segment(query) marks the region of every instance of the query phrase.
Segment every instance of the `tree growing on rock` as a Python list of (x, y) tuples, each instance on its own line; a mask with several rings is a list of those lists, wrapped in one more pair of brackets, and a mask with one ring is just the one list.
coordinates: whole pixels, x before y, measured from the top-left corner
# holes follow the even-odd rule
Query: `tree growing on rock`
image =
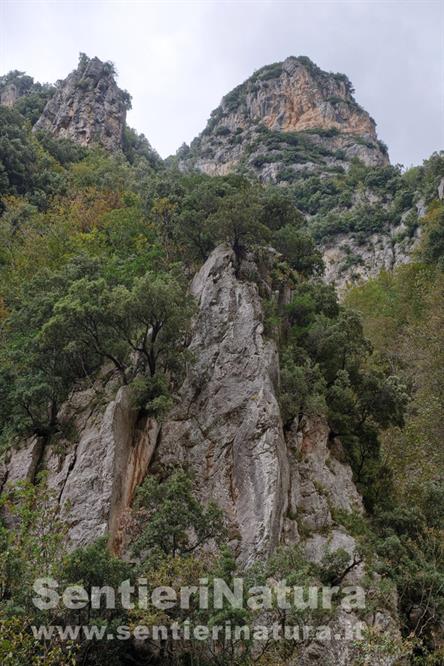
[(138, 490), (135, 505), (139, 512), (140, 522), (143, 526), (135, 541), (134, 547), (136, 554), (170, 556), (175, 557), (190, 554), (213, 539), (219, 540), (224, 537), (223, 514), (214, 502), (210, 502), (205, 508), (194, 495), (192, 481), (183, 470), (177, 470), (167, 480), (160, 482), (155, 476), (149, 476)]
[(217, 212), (209, 218), (214, 237), (218, 240), (227, 242), (233, 250), (239, 267), (240, 261), (244, 258), (249, 247), (258, 244), (263, 244), (269, 240), (271, 236), (270, 229), (260, 220), (261, 207), (257, 192), (252, 188), (246, 187), (222, 199)]

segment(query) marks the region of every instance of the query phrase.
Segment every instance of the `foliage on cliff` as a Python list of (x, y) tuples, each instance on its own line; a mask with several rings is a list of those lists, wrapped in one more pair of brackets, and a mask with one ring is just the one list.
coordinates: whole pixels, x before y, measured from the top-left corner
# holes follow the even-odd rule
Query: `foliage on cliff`
[[(281, 405), (286, 425), (302, 414), (325, 414), (335, 436), (339, 434), (372, 518), (372, 528), (359, 526), (363, 548), (380, 557), (377, 572), (397, 582), (405, 636), (414, 631), (421, 642), (417, 656), (426, 664), (441, 606), (442, 556), (438, 543), (443, 498), (438, 482), (442, 428), (442, 293), (443, 205), (435, 201), (424, 220), (424, 241), (416, 263), (385, 275), (350, 293), (346, 305), (339, 305), (334, 289), (321, 282), (322, 258), (314, 242), (344, 231), (359, 239), (405, 217), (405, 233), (412, 234), (418, 225), (417, 203), (431, 203), (442, 168), (442, 156), (434, 155), (425, 165), (402, 174), (397, 167), (365, 167), (356, 161), (346, 173), (338, 171), (330, 177), (308, 176), (283, 188), (259, 185), (239, 175), (209, 177), (200, 173), (184, 174), (158, 164), (142, 139), (127, 131), (124, 153), (110, 154), (30, 131), (34, 111), (23, 102), (13, 109), (0, 108), (0, 439), (3, 450), (16, 442), (18, 435), (33, 433), (49, 438), (59, 428), (58, 411), (73, 389), (92, 380), (105, 366), (119, 382), (132, 384), (134, 403), (143, 412), (160, 416), (170, 407), (184, 370), (193, 303), (187, 294), (188, 280), (220, 241), (234, 249), (238, 279), (255, 279), (266, 302), (266, 329), (278, 339), (281, 355)], [(47, 493), (43, 484), (24, 488), (9, 508), (20, 510), (18, 532), (1, 529), (4, 602), (7, 636), (0, 649), (13, 645), (23, 651), (18, 664), (25, 663), (33, 649), (26, 612), (21, 626), (10, 604), (22, 601), (19, 582), (35, 573), (33, 566), (40, 566), (38, 540), (45, 540), (48, 558), (44, 564), (80, 580), (107, 582), (126, 566), (110, 557), (99, 544), (61, 560), (59, 543), (41, 517)], [(192, 501), (190, 483), (182, 476), (171, 477), (170, 485), (151, 483), (140, 490), (141, 509), (157, 519), (140, 533), (139, 550), (160, 551), (159, 580), (192, 578), (193, 568), (211, 576), (217, 568), (233, 572), (232, 556), (224, 550), (211, 570), (190, 556), (190, 529), (205, 540), (217, 535), (219, 514)], [(275, 247), (270, 288), (265, 291), (259, 275), (246, 275), (242, 261), (254, 256), (259, 263), (268, 246)], [(44, 656), (46, 663), (72, 663), (75, 656), (56, 644)], [(102, 657), (92, 652), (89, 663), (120, 663), (121, 650), (114, 643)], [(291, 575), (307, 565), (297, 553), (283, 555)], [(306, 575), (334, 577), (332, 562)], [(173, 521), (180, 544), (172, 547), (168, 539)], [(282, 562), (277, 555), (264, 574), (273, 575)], [(283, 286), (292, 288), (289, 300), (275, 298)], [(299, 151), (305, 139), (285, 137)], [(283, 139), (265, 131), (269, 142)], [(121, 615), (99, 618), (111, 623)], [(13, 644), (17, 630), (24, 642)], [(257, 75), (263, 80), (269, 76), (266, 69)], [(313, 217), (306, 223), (300, 211)]]
[(390, 428), (384, 436), (384, 455), (396, 475), (396, 486), (401, 497), (410, 496), (418, 486), (437, 477), (443, 465), (442, 439), (444, 435), (441, 416), (444, 408), (443, 305), (444, 282), (443, 267), (444, 245), (444, 204), (436, 201), (431, 204), (422, 224), (423, 232), (422, 243), (413, 262), (390, 273), (384, 272), (377, 278), (352, 290), (347, 297), (347, 303), (362, 314), (364, 328), (383, 364), (398, 373), (410, 388), (412, 398), (406, 416), (406, 426), (402, 429)]
[(388, 428), (381, 438), (382, 458), (393, 478), (391, 493), (380, 499), (375, 525), (380, 538), (377, 549), (386, 562), (385, 572), (393, 576), (397, 583), (405, 632), (414, 631), (423, 641), (423, 647), (417, 651), (419, 655), (426, 655), (431, 644), (434, 627), (438, 625), (444, 611), (443, 602), (444, 568), (443, 533), (444, 499), (443, 476), (444, 464), (442, 415), (444, 410), (444, 337), (444, 275), (443, 271), (444, 207), (442, 201), (434, 200), (422, 222), (422, 241), (413, 262), (390, 273), (382, 272), (378, 278), (350, 291), (346, 302), (361, 313), (365, 332), (370, 339), (382, 364), (398, 374), (409, 388), (410, 397), (403, 429), (396, 426)]
[(0, 151), (2, 170), (2, 214), (0, 218), (1, 329), (0, 340), (1, 439), (6, 443), (15, 432), (28, 431), (48, 436), (58, 428), (57, 413), (73, 387), (94, 375), (108, 361), (124, 383), (135, 381), (135, 400), (151, 412), (167, 406), (170, 392), (180, 380), (192, 308), (187, 292), (187, 279), (219, 241), (230, 242), (240, 262), (250, 246), (271, 241), (274, 237), (300, 275), (310, 273), (312, 263), (320, 267), (321, 261), (309, 236), (301, 231), (301, 219), (283, 191), (264, 189), (238, 176), (215, 178), (154, 170), (150, 159), (141, 154), (129, 161), (121, 154), (108, 155), (99, 149), (87, 149), (42, 133), (33, 134), (25, 120), (15, 110), (1, 108), (0, 117), (3, 127)]
[(365, 244), (370, 234), (377, 233), (387, 233), (393, 227), (399, 227), (395, 241), (399, 242), (404, 237), (412, 237), (420, 224), (419, 211), (434, 199), (439, 183), (444, 174), (444, 156), (436, 152), (420, 166), (411, 168), (403, 173), (401, 166), (367, 167), (356, 159), (346, 172), (333, 174), (328, 177), (309, 175), (288, 186), (295, 204), (300, 211), (309, 217), (307, 224), (317, 241), (328, 241), (340, 234), (347, 234), (347, 238), (352, 238), (359, 244)]

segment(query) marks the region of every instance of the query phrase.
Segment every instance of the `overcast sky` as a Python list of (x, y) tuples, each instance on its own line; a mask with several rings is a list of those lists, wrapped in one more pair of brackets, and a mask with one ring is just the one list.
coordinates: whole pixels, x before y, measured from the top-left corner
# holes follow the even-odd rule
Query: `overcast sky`
[(24, 70), (37, 80), (51, 82), (64, 77), (76, 66), (79, 52), (115, 62), (119, 75), (118, 83), (133, 95), (133, 108), (128, 117), (129, 124), (144, 134), (163, 157), (175, 152), (184, 141), (188, 143), (203, 129), (212, 109), (217, 106), (222, 96), (261, 66), (284, 59), (290, 55), (307, 55), (324, 70), (346, 72), (355, 87), (357, 100), (376, 120), (379, 137), (388, 144), (392, 163), (418, 164), (435, 150), (444, 148), (444, 1), (359, 1), (238, 1), (164, 2), (58, 1), (53, 2), (0, 0), (0, 74), (15, 69)]

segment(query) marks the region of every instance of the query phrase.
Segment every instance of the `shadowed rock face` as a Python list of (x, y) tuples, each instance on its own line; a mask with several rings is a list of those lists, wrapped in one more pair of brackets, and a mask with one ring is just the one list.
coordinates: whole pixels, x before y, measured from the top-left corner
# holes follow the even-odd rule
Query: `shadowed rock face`
[(112, 65), (103, 62), (97, 58), (86, 59), (63, 81), (59, 82), (57, 91), (47, 104), (41, 116), (33, 128), (37, 130), (46, 130), (58, 138), (66, 138), (85, 146), (96, 143), (101, 145), (108, 150), (116, 150), (122, 147), (127, 107), (129, 100), (128, 95), (118, 87), (115, 81)]
[(76, 436), (74, 442), (61, 438), (55, 443), (46, 443), (40, 438), (33, 438), (23, 443), (21, 447), (12, 451), (10, 457), (0, 468), (0, 488), (22, 480), (35, 481), (38, 471), (47, 471), (47, 483), (60, 507), (60, 515), (66, 524), (68, 545), (72, 548), (93, 543), (100, 537), (109, 535), (112, 548), (120, 552), (121, 540), (120, 524), (125, 512), (131, 504), (135, 490), (146, 474), (150, 460), (155, 448), (159, 429), (154, 419), (144, 418), (140, 419), (131, 404), (128, 387), (123, 387), (116, 392), (112, 382), (103, 387), (102, 381), (98, 381), (95, 386), (85, 390), (74, 392), (59, 414), (60, 421), (74, 425)]
[[(283, 169), (318, 171), (328, 167), (344, 165), (355, 157), (370, 165), (388, 164), (387, 152), (378, 142), (374, 120), (354, 100), (352, 87), (346, 76), (323, 72), (307, 58), (289, 57), (284, 62), (264, 67), (224, 97), (219, 107), (213, 112), (205, 130), (191, 145), (191, 152), (180, 152), (179, 157), (184, 168), (191, 165), (209, 174), (226, 174), (241, 166), (252, 171), (264, 181), (279, 181)], [(284, 141), (288, 134), (288, 146)]]

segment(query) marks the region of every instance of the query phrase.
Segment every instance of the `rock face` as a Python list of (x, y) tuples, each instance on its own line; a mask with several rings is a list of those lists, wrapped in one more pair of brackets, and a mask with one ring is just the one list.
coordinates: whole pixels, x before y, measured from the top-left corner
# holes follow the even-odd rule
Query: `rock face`
[(322, 250), (325, 267), (325, 280), (336, 286), (339, 296), (343, 295), (348, 288), (364, 282), (369, 279), (377, 277), (382, 270), (391, 271), (398, 267), (407, 263), (411, 260), (411, 254), (417, 248), (420, 238), (420, 228), (417, 229), (413, 237), (401, 237), (405, 227), (401, 224), (395, 227), (391, 227), (386, 234), (374, 233), (367, 237), (365, 243), (360, 243), (346, 234), (340, 234), (331, 241), (323, 245)]
[[(180, 463), (193, 473), (201, 500), (214, 499), (223, 509), (228, 523), (230, 540), (241, 564), (247, 565), (270, 555), (279, 544), (300, 544), (308, 560), (319, 563), (326, 554), (342, 549), (348, 553), (350, 569), (343, 580), (343, 585), (358, 585), (365, 574), (365, 565), (358, 556), (358, 547), (353, 536), (335, 520), (335, 511), (363, 514), (362, 501), (352, 479), (352, 472), (345, 459), (340, 442), (333, 438), (325, 420), (301, 418), (285, 434), (278, 402), (279, 362), (275, 344), (264, 335), (263, 313), (257, 285), (237, 276), (234, 256), (230, 248), (219, 246), (193, 280), (192, 291), (200, 305), (190, 348), (193, 359), (180, 393), (178, 405), (163, 425), (158, 445), (150, 466), (150, 473), (164, 475)], [(327, 666), (350, 666), (354, 661), (353, 644), (334, 640), (329, 644), (310, 643), (300, 654), (296, 663), (309, 664), (315, 659)], [(333, 633), (341, 633), (346, 625), (354, 626), (360, 619), (353, 612), (345, 613), (341, 608), (332, 622)], [(396, 634), (396, 612), (382, 607), (378, 619), (380, 630)], [(252, 259), (241, 270), (251, 273)], [(392, 658), (383, 658), (380, 666), (391, 664)], [(371, 625), (375, 618), (366, 618)]]
[[(128, 386), (117, 390), (114, 380), (99, 378), (91, 388), (75, 391), (59, 413), (60, 422), (71, 425), (72, 441), (63, 438), (45, 445), (41, 438), (33, 438), (11, 453), (2, 470), (3, 484), (21, 479), (34, 480), (38, 470), (47, 469), (49, 486), (56, 490), (61, 510), (70, 527), (69, 537), (73, 545), (88, 543), (109, 532), (113, 543), (118, 545), (121, 514), (130, 506), (135, 489), (148, 472), (166, 474), (180, 463), (192, 471), (197, 481), (197, 491), (204, 502), (213, 499), (224, 509), (230, 529), (231, 541), (241, 562), (247, 564), (270, 555), (279, 543), (299, 543), (309, 531), (313, 536), (328, 529), (344, 530), (333, 521), (332, 509), (362, 512), (362, 504), (338, 442), (331, 441), (328, 426), (322, 419), (302, 419), (284, 433), (278, 400), (279, 360), (275, 343), (264, 335), (263, 311), (256, 283), (238, 277), (232, 250), (221, 244), (193, 279), (191, 290), (199, 305), (190, 348), (192, 360), (175, 407), (161, 427), (155, 420), (139, 416), (132, 406)], [(321, 557), (321, 540), (307, 541), (307, 553), (316, 560)]]
[[(365, 574), (365, 565), (357, 555), (357, 545), (352, 535), (336, 520), (336, 511), (362, 513), (363, 507), (339, 441), (333, 438), (324, 419), (300, 418), (284, 433), (278, 400), (279, 360), (275, 343), (264, 335), (262, 305), (257, 284), (245, 278), (255, 265), (251, 257), (238, 269), (232, 250), (224, 245), (217, 247), (192, 282), (191, 290), (200, 306), (194, 324), (189, 368), (176, 405), (161, 427), (152, 419), (140, 418), (132, 406), (127, 386), (116, 391), (113, 381), (97, 380), (97, 386), (73, 394), (60, 415), (62, 421), (74, 423), (75, 441), (59, 441), (43, 447), (41, 440), (31, 440), (13, 454), (2, 470), (3, 483), (22, 478), (34, 479), (37, 470), (47, 469), (49, 485), (56, 491), (62, 517), (68, 522), (70, 545), (85, 545), (108, 533), (113, 550), (119, 551), (122, 541), (122, 520), (138, 485), (148, 473), (164, 477), (180, 464), (193, 473), (197, 492), (202, 501), (215, 500), (225, 512), (230, 541), (243, 567), (270, 556), (279, 544), (300, 544), (308, 560), (319, 563), (326, 554), (342, 549), (348, 554), (350, 565), (343, 584), (357, 585)], [(310, 664), (314, 658), (327, 666), (349, 666), (354, 663), (353, 645), (342, 642), (321, 643), (313, 642), (303, 648), (297, 664)], [(340, 609), (330, 623), (334, 632), (360, 620), (356, 614)], [(382, 606), (376, 620), (382, 631), (397, 632), (393, 611)], [(392, 658), (383, 659), (380, 666), (393, 664)], [(371, 624), (377, 623), (374, 616), (366, 620)], [(257, 274), (266, 275), (258, 266)]]
[[(320, 248), (322, 252), (325, 266), (325, 280), (335, 286), (340, 297), (345, 293), (348, 288), (355, 286), (375, 277), (383, 270), (392, 271), (398, 267), (409, 263), (420, 245), (422, 227), (420, 223), (426, 214), (427, 208), (423, 198), (414, 204), (412, 208), (401, 216), (398, 224), (387, 224), (385, 231), (368, 234), (364, 240), (353, 234), (342, 233), (321, 244)], [(407, 217), (413, 212), (418, 223), (413, 233), (409, 233), (406, 223)], [(439, 199), (439, 186), (436, 191)]]
[[(303, 540), (298, 528), (302, 526), (304, 534), (322, 532), (334, 525), (330, 508), (362, 512), (362, 502), (353, 483), (351, 469), (329, 451), (329, 429), (324, 421), (302, 419), (285, 435), (277, 398), (279, 360), (274, 342), (264, 336), (262, 307), (256, 284), (238, 279), (235, 273), (233, 252), (228, 248), (220, 245), (193, 280), (192, 291), (200, 305), (190, 349), (195, 359), (181, 391), (179, 404), (164, 425), (151, 468), (154, 473), (165, 472), (179, 463), (192, 470), (203, 502), (213, 498), (223, 509), (228, 519), (232, 541), (241, 562), (247, 564), (269, 555), (279, 543), (297, 543)], [(307, 552), (311, 559), (321, 559), (329, 540), (307, 542)], [(348, 547), (355, 542), (349, 536)], [(344, 530), (336, 525), (338, 535)]]
[(278, 360), (275, 345), (264, 338), (261, 307), (256, 285), (236, 278), (232, 250), (220, 245), (192, 282), (192, 291), (199, 303), (200, 310), (190, 349), (196, 359), (182, 389), (179, 406), (162, 429), (161, 441), (154, 462), (163, 467), (181, 462), (190, 467), (197, 475), (201, 497), (205, 499), (212, 498), (223, 508), (229, 520), (232, 540), (243, 563), (251, 563), (255, 558), (268, 556), (279, 542), (289, 482), (285, 443), (276, 395), (278, 379)]
[(284, 174), (294, 176), (303, 171), (320, 171), (334, 167), (344, 167), (355, 156), (368, 165), (381, 165), (389, 163), (385, 147), (378, 141), (373, 120), (354, 100), (352, 86), (345, 75), (326, 73), (305, 57), (289, 57), (284, 62), (264, 67), (224, 97), (219, 107), (213, 112), (205, 130), (188, 148), (181, 149), (177, 155), (182, 168), (194, 167), (209, 174), (225, 174), (237, 169), (253, 173), (265, 181), (281, 181)]
[(288, 464), (290, 469), (290, 485), (288, 493), (289, 503), (284, 527), (283, 540), (290, 543), (301, 539), (300, 531), (306, 536), (305, 548), (309, 559), (319, 562), (327, 546), (328, 538), (322, 533), (331, 530), (329, 537), (333, 543), (343, 541), (342, 545), (336, 547), (344, 547), (353, 555), (354, 541), (349, 535), (344, 534), (344, 530), (334, 522), (332, 511), (339, 510), (349, 513), (363, 513), (362, 501), (353, 482), (351, 468), (344, 463), (345, 457), (340, 443), (336, 440), (330, 441), (330, 431), (325, 421), (319, 418), (311, 419), (304, 417), (298, 422), (294, 422), (286, 435)]
[(12, 108), (16, 102), (19, 97), (19, 93), (16, 86), (12, 83), (5, 87), (5, 89), (1, 92), (0, 99), (0, 105), (5, 107)]
[[(224, 175), (233, 172), (288, 188), (297, 207), (299, 202), (306, 215), (308, 230), (317, 214), (309, 214), (304, 206), (308, 191), (317, 196), (312, 181), (317, 179), (320, 199), (323, 191), (336, 190), (335, 180), (342, 177), (356, 158), (369, 167), (383, 167), (389, 165), (387, 149), (377, 138), (375, 121), (354, 99), (352, 86), (346, 75), (324, 72), (306, 57), (289, 57), (285, 61), (264, 67), (224, 97), (219, 107), (213, 111), (205, 129), (189, 146), (184, 145), (177, 153), (178, 167), (185, 171), (195, 169), (211, 175)], [(423, 201), (416, 201), (410, 210), (396, 216), (390, 215), (389, 202), (370, 191), (354, 192), (351, 203), (336, 202), (330, 211), (323, 211), (323, 215), (349, 212), (361, 206), (376, 209), (379, 217), (386, 215), (386, 222), (365, 234), (339, 233), (319, 242), (326, 268), (325, 281), (336, 284), (340, 295), (350, 286), (377, 275), (383, 269), (390, 270), (408, 262), (419, 241), (420, 227), (409, 226), (406, 219), (408, 212), (419, 220), (425, 213)], [(443, 195), (444, 186), (441, 182), (438, 194)]]
[[(3, 484), (23, 479), (34, 480), (39, 470), (47, 469), (49, 486), (56, 492), (62, 515), (69, 523), (69, 539), (73, 545), (84, 545), (109, 532), (115, 549), (120, 545), (120, 518), (131, 503), (135, 489), (148, 472), (166, 474), (179, 463), (191, 470), (197, 482), (197, 491), (204, 502), (213, 499), (221, 506), (227, 518), (232, 543), (241, 562), (246, 565), (270, 555), (279, 543), (299, 543), (309, 533), (313, 536), (306, 544), (308, 557), (319, 560), (328, 539), (315, 537), (327, 529), (343, 534), (343, 528), (334, 524), (331, 508), (362, 512), (362, 503), (352, 480), (351, 469), (341, 459), (339, 442), (329, 442), (330, 431), (324, 421), (303, 418), (284, 433), (278, 400), (279, 360), (275, 343), (264, 336), (263, 311), (257, 285), (237, 276), (233, 251), (222, 244), (212, 254), (192, 282), (191, 290), (199, 305), (190, 350), (193, 359), (178, 398), (178, 403), (161, 427), (155, 420), (139, 416), (132, 406), (128, 386), (117, 390), (114, 381), (100, 378), (93, 387), (74, 392), (59, 414), (59, 420), (75, 433), (71, 441), (62, 438), (45, 445), (41, 438), (32, 438), (11, 454), (2, 471)], [(335, 542), (344, 542), (338, 535)]]
[(127, 93), (118, 88), (111, 63), (103, 62), (96, 58), (89, 59), (85, 56), (81, 59), (78, 67), (64, 81), (58, 82), (56, 92), (46, 105), (41, 116), (33, 129), (48, 131), (58, 138), (67, 138), (85, 146), (96, 143), (101, 145), (108, 150), (116, 150), (122, 147), (127, 108), (129, 108), (130, 99)]
[(102, 391), (101, 381), (95, 387), (82, 391), (74, 392), (60, 415), (61, 422), (69, 423), (75, 434), (74, 442), (62, 439), (44, 446), (42, 440), (33, 438), (12, 454), (2, 468), (2, 486), (22, 480), (34, 481), (38, 471), (46, 470), (48, 483), (60, 508), (60, 515), (68, 527), (68, 539), (71, 547), (87, 545), (102, 536), (108, 535), (115, 550), (119, 550), (120, 540), (120, 518), (131, 503), (134, 491), (145, 475), (157, 441), (158, 425), (153, 419), (139, 419), (136, 411), (132, 408), (127, 387), (119, 389), (116, 396), (112, 398), (112, 384), (108, 385), (107, 393)]

